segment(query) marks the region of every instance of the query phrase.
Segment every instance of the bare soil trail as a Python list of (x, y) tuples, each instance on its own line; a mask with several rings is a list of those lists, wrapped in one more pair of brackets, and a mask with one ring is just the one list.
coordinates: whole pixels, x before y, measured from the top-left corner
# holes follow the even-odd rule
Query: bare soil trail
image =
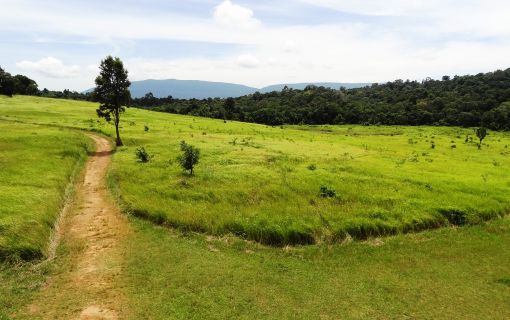
[(122, 215), (108, 191), (105, 179), (112, 155), (112, 147), (107, 139), (93, 134), (87, 135), (96, 142), (96, 152), (90, 155), (83, 175), (77, 187), (74, 204), (64, 218), (57, 237), (61, 240), (55, 259), (51, 264), (53, 269), (48, 282), (40, 291), (27, 311), (27, 318), (52, 319), (122, 319), (125, 307), (122, 290), (119, 280), (123, 265), (121, 245), (130, 232), (127, 218)]

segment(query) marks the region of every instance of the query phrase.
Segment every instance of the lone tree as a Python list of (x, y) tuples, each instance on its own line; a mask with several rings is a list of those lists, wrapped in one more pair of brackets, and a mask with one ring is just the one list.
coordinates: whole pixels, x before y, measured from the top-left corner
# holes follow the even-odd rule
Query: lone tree
[(479, 127), (481, 128), (476, 129), (476, 134), (479, 139), (480, 142), (479, 143), (478, 148), (481, 148), (482, 141), (483, 141), (487, 134), (487, 130), (483, 127)]
[(95, 80), (96, 86), (94, 92), (94, 96), (100, 103), (100, 107), (96, 110), (99, 117), (105, 118), (108, 122), (113, 120), (116, 128), (116, 146), (122, 146), (123, 144), (119, 134), (120, 115), (125, 111), (125, 105), (130, 101), (131, 97), (129, 87), (131, 83), (128, 79), (128, 71), (124, 69), (122, 61), (117, 57), (109, 56), (101, 62), (99, 75)]
[(184, 141), (181, 141), (181, 151), (184, 153), (177, 158), (177, 159), (179, 163), (184, 170), (188, 170), (190, 171), (190, 175), (193, 175), (193, 171), (194, 167), (199, 161), (200, 153), (199, 149), (188, 144)]

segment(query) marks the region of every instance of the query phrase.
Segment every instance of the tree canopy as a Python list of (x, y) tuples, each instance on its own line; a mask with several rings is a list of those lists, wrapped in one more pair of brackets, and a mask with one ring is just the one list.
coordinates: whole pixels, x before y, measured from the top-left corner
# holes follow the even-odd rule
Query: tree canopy
[(124, 68), (122, 61), (117, 57), (108, 56), (100, 63), (100, 73), (95, 80), (96, 86), (94, 90), (94, 96), (100, 104), (99, 108), (96, 110), (98, 116), (104, 118), (108, 121), (113, 120), (116, 128), (116, 146), (123, 146), (119, 131), (120, 116), (125, 110), (125, 106), (130, 102), (131, 98), (129, 88), (131, 83), (128, 79), (128, 72)]
[(150, 105), (146, 103), (147, 97), (133, 100), (132, 105), (159, 111), (259, 123), (270, 125), (293, 124), (354, 124), (415, 125), (440, 125), (473, 127), (482, 126), (496, 130), (510, 130), (510, 124), (510, 97), (510, 69), (469, 76), (444, 77), (440, 80), (427, 79), (421, 82), (397, 80), (383, 84), (374, 84), (368, 87), (348, 90), (344, 88), (332, 89), (323, 87), (309, 86), (302, 90), (289, 89), (267, 93), (257, 93), (236, 98), (219, 99), (185, 100), (150, 97)]
[(19, 75), (11, 76), (11, 74), (5, 71), (0, 67), (0, 95), (6, 95), (11, 97), (16, 94), (27, 95), (37, 95), (39, 91), (37, 83), (33, 80), (23, 75)]

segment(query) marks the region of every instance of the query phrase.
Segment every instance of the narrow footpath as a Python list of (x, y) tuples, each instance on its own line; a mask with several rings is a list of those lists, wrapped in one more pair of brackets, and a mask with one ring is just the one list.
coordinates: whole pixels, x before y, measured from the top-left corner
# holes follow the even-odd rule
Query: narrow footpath
[(76, 186), (75, 200), (69, 211), (64, 214), (61, 225), (57, 230), (59, 242), (56, 257), (50, 263), (50, 277), (47, 283), (40, 291), (26, 312), (27, 318), (46, 319), (122, 319), (126, 311), (122, 289), (119, 283), (123, 260), (121, 247), (124, 239), (129, 235), (130, 230), (127, 218), (123, 216), (111, 196), (106, 186), (106, 175), (112, 156), (112, 147), (107, 139), (93, 134), (87, 135), (96, 142), (96, 152), (90, 155), (81, 179)]

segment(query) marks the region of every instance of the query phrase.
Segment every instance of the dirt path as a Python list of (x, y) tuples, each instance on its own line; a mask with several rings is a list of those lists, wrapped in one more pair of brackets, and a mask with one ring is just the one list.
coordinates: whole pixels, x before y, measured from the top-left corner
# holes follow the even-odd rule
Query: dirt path
[(124, 307), (122, 290), (119, 286), (118, 279), (122, 269), (122, 263), (121, 244), (130, 231), (127, 220), (121, 213), (111, 197), (105, 183), (105, 178), (112, 154), (111, 147), (107, 139), (89, 133), (90, 138), (94, 140), (96, 145), (96, 152), (89, 157), (83, 176), (76, 191), (76, 199), (70, 211), (64, 218), (60, 233), (61, 242), (55, 260), (51, 263), (53, 270), (47, 285), (42, 288), (35, 301), (29, 308), (27, 316), (45, 319), (121, 319)]

